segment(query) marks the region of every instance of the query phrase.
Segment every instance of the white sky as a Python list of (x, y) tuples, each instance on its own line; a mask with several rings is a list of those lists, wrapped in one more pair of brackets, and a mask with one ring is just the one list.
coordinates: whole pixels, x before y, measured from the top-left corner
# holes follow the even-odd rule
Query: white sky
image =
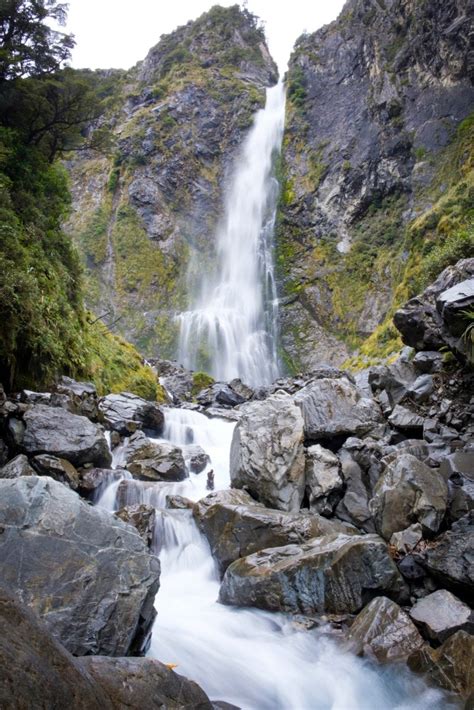
[[(215, 4), (226, 6), (235, 4), (238, 0), (134, 0), (126, 2), (122, 0), (69, 0), (69, 15), (67, 31), (75, 34), (76, 44), (72, 59), (72, 65), (77, 68), (129, 68), (145, 57), (149, 49), (158, 42), (161, 34), (166, 34), (188, 21), (196, 18)], [(336, 18), (343, 6), (345, 0), (248, 0), (248, 9), (264, 21), (268, 44), (273, 57), (283, 72), (296, 38), (305, 30), (311, 32)]]

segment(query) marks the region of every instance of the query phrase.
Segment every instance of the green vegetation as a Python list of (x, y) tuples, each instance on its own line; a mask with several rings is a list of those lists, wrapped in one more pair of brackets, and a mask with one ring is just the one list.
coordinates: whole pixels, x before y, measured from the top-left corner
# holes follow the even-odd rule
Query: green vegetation
[[(83, 128), (103, 111), (110, 94), (107, 82), (99, 89), (93, 73), (60, 68), (61, 62), (68, 58), (73, 42), (72, 37), (51, 31), (46, 20), (64, 18), (64, 7), (53, 0), (24, 1), (0, 4), (0, 275), (0, 379), (7, 388), (48, 386), (60, 374), (93, 379), (101, 392), (126, 388), (154, 399), (162, 394), (152, 371), (146, 367), (135, 349), (107, 331), (99, 321), (94, 322), (84, 309), (82, 275), (78, 257), (69, 239), (62, 231), (62, 224), (68, 213), (70, 201), (65, 171), (57, 161), (66, 152), (84, 147)], [(107, 214), (99, 209), (85, 238), (90, 258), (97, 263), (104, 259)], [(109, 145), (107, 131), (97, 131), (87, 147), (104, 150)]]
[(211, 386), (215, 381), (211, 376), (204, 372), (193, 372), (193, 377), (192, 396), (195, 397), (199, 394), (200, 391)]

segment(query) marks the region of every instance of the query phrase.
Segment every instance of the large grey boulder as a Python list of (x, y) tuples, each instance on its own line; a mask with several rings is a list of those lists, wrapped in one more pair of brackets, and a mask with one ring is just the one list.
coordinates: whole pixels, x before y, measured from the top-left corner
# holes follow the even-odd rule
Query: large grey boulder
[(113, 460), (105, 437), (101, 428), (84, 417), (73, 414), (61, 408), (42, 405), (34, 405), (24, 414), (24, 421), (26, 428), (22, 446), (28, 455), (33, 455), (46, 453), (66, 460), (76, 466), (80, 466), (89, 463), (99, 466), (108, 467)]
[(164, 422), (164, 416), (163, 412), (157, 403), (148, 401), (132, 393), (124, 392), (117, 394), (110, 394), (100, 399), (99, 404), (99, 410), (104, 423), (111, 429), (118, 432), (123, 435), (128, 435), (139, 429), (144, 429), (149, 430), (157, 434), (161, 433)]
[(344, 378), (337, 379), (329, 378), (323, 378), (312, 382), (304, 387), (295, 395), (294, 400), (301, 410), (304, 418), (304, 427), (305, 435), (309, 440), (316, 441), (342, 435), (353, 435), (360, 436), (366, 434), (372, 429), (383, 422), (382, 414), (379, 406), (373, 399), (364, 397), (362, 392), (353, 384)]
[(136, 432), (131, 438), (124, 452), (126, 469), (137, 479), (147, 481), (183, 481), (188, 475), (183, 455), (181, 449), (167, 442), (155, 442), (150, 440), (141, 432)]
[[(424, 674), (428, 680), (442, 687), (459, 695), (464, 699), (472, 698), (472, 694), (474, 686), (474, 664), (472, 660), (474, 656), (474, 636), (463, 631), (458, 631), (447, 639), (442, 646), (436, 649), (432, 648), (427, 644), (409, 656), (408, 663), (411, 670)], [(470, 710), (473, 704), (468, 701), (466, 705), (466, 710)]]
[(78, 382), (69, 377), (63, 376), (59, 380), (55, 387), (55, 391), (51, 395), (51, 404), (54, 406), (62, 406), (75, 414), (84, 415), (95, 422), (99, 416), (97, 390), (91, 382)]
[[(222, 575), (229, 565), (238, 558), (246, 556), (264, 548), (277, 547), (295, 543), (302, 543), (312, 538), (336, 532), (345, 532), (352, 534), (349, 526), (334, 520), (328, 520), (315, 514), (282, 511), (267, 508), (249, 498), (243, 501), (233, 500), (226, 495), (229, 491), (222, 491), (211, 494), (209, 504), (205, 498), (195, 505), (193, 511), (197, 524), (209, 542), (213, 556), (217, 561)], [(234, 491), (240, 493), (244, 491)]]
[(394, 533), (405, 529), (413, 523), (420, 523), (424, 531), (432, 534), (438, 531), (446, 511), (448, 496), (448, 489), (445, 479), (435, 470), (431, 469), (416, 458), (409, 454), (402, 454), (389, 465), (375, 486), (373, 497), (369, 504), (374, 520), (377, 531), (388, 541)]
[(388, 418), (389, 423), (394, 427), (399, 429), (408, 434), (413, 435), (419, 434), (423, 431), (424, 419), (422, 417), (406, 407), (397, 404)]
[(447, 590), (438, 590), (418, 600), (410, 611), (410, 615), (413, 620), (423, 631), (429, 640), (442, 643), (450, 636), (457, 631), (462, 630), (472, 633), (474, 629), (474, 614), (468, 605), (464, 603)]
[(0, 561), (3, 583), (39, 614), (53, 634), (74, 654), (125, 655), (132, 651), (138, 651), (146, 646), (154, 616), (153, 601), (159, 585), (160, 564), (157, 558), (151, 555), (136, 530), (100, 508), (93, 508), (67, 487), (47, 477), (22, 477), (14, 480), (0, 480), (0, 525), (3, 531), (0, 537)]
[(429, 573), (441, 580), (444, 586), (449, 586), (460, 593), (472, 596), (474, 588), (474, 512), (472, 511), (453, 524), (451, 529), (442, 534), (420, 557), (422, 563)]
[(74, 490), (79, 488), (81, 480), (81, 476), (75, 467), (67, 460), (46, 454), (41, 454), (32, 458), (31, 462), (36, 474), (48, 476), (68, 486)]
[(375, 532), (375, 528), (369, 508), (369, 500), (371, 496), (370, 485), (366, 472), (355, 459), (351, 452), (344, 448), (339, 451), (339, 458), (341, 462), (341, 469), (345, 486), (345, 491), (342, 499), (338, 504), (335, 513), (338, 518), (353, 524), (367, 532)]
[(4, 710), (27, 710), (35, 708), (53, 710), (62, 710), (67, 707), (73, 710), (113, 710), (113, 706), (102, 690), (80, 667), (80, 662), (76, 659), (59, 643), (31, 609), (20, 603), (17, 595), (0, 588), (0, 695), (0, 707)]
[(291, 397), (284, 393), (276, 393), (265, 400), (248, 403), (242, 407), (242, 415), (234, 430), (230, 455), (231, 486), (248, 490), (252, 496), (269, 507), (290, 511), (298, 510), (304, 495), (305, 473), (303, 420), (300, 410), (293, 402)]
[(253, 606), (274, 611), (309, 614), (326, 612), (335, 613), (356, 613), (374, 596), (385, 594), (400, 601), (406, 597), (405, 585), (394, 563), (390, 557), (385, 542), (376, 535), (349, 536), (341, 533), (317, 538), (301, 545), (290, 545), (261, 551), (236, 561), (227, 568), (220, 591), (219, 599), (222, 603), (244, 606)]
[(344, 484), (339, 460), (335, 454), (319, 445), (313, 445), (306, 451), (306, 464), (305, 471), (306, 491), (309, 502), (310, 509), (321, 515), (331, 516), (335, 507), (341, 498)]
[(411, 299), (400, 309), (394, 314), (394, 323), (400, 332), (405, 343), (419, 350), (439, 350), (443, 347), (447, 346), (460, 355), (466, 358), (466, 344), (461, 337), (463, 328), (462, 321), (459, 317), (460, 312), (467, 309), (474, 304), (474, 258), (461, 260), (455, 265), (450, 266), (443, 270), (436, 280), (421, 294)]
[(410, 654), (422, 647), (424, 642), (416, 627), (405, 612), (396, 603), (384, 596), (380, 596), (372, 600), (357, 616), (351, 626), (349, 636), (352, 648), (357, 654), (372, 657), (381, 662), (390, 662), (406, 660)]
[(107, 697), (115, 710), (184, 710), (185, 708), (197, 710), (212, 710), (214, 706), (201, 688), (194, 682), (176, 673), (163, 663), (151, 658), (117, 658), (88, 656), (77, 660), (77, 664), (83, 672), (88, 674)]

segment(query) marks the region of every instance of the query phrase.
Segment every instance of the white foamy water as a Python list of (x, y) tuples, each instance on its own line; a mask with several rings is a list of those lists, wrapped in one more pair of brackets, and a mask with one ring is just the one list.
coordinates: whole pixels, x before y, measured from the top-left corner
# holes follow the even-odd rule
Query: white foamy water
[(226, 204), (225, 219), (217, 234), (217, 263), (214, 277), (204, 274), (200, 292), (194, 307), (179, 315), (180, 327), (179, 361), (191, 369), (203, 369), (197, 354), (204, 349), (209, 359), (206, 369), (217, 379), (227, 381), (239, 376), (246, 384), (259, 385), (271, 383), (278, 375), (277, 352), (277, 301), (272, 250), (278, 190), (278, 184), (272, 173), (275, 155), (280, 150), (284, 125), (285, 93), (283, 83), (267, 90), (266, 107), (256, 113), (255, 120), (238, 159)]
[[(227, 607), (218, 603), (219, 579), (207, 542), (200, 534), (189, 510), (164, 510), (166, 494), (177, 493), (197, 500), (205, 493), (206, 471), (181, 483), (148, 484), (135, 481), (126, 481), (133, 492), (133, 502), (150, 502), (157, 507), (158, 523), (155, 532), (155, 549), (159, 551), (162, 565), (161, 584), (156, 599), (158, 617), (155, 623), (149, 655), (167, 663), (176, 663), (178, 672), (199, 683), (211, 698), (225, 700), (247, 710), (445, 710), (451, 707), (442, 693), (426, 687), (421, 679), (412, 675), (402, 666), (377, 667), (345, 651), (320, 631), (303, 631), (287, 616), (258, 610)], [(210, 454), (219, 488), (229, 484), (228, 466), (229, 448), (234, 424), (186, 410), (166, 410), (165, 436), (175, 444), (199, 444)]]

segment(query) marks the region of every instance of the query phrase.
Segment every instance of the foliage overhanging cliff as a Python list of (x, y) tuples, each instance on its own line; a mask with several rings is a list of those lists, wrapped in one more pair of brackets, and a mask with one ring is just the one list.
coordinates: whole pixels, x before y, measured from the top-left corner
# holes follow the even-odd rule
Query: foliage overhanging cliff
[(473, 220), (473, 110), (474, 104), (473, 59), (470, 47), (473, 29), (468, 0), (349, 0), (336, 22), (298, 40), (289, 64), (287, 121), (281, 170), (283, 180), (277, 254), (283, 298), (281, 311), (283, 352), (291, 367), (307, 369), (323, 361), (339, 364), (357, 347), (360, 355), (351, 361), (355, 366), (397, 350), (400, 343), (390, 319), (396, 305), (417, 292), (447, 264), (474, 253)]

